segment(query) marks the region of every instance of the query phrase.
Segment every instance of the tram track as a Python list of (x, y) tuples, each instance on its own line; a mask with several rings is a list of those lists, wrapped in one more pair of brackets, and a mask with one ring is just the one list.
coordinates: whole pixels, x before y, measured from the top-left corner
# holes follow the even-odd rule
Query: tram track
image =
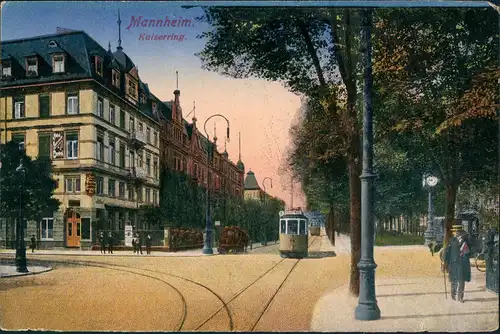
[[(104, 262), (93, 261), (69, 260), (64, 261), (60, 260), (37, 260), (35, 261), (42, 263), (67, 264), (72, 265), (81, 265), (90, 267), (94, 267), (118, 271), (130, 273), (157, 280), (169, 286), (176, 291), (181, 298), (183, 306), (183, 315), (176, 330), (176, 331), (187, 330), (183, 328), (187, 318), (188, 312), (187, 304), (185, 296), (177, 287), (170, 283), (157, 277), (133, 271), (136, 270), (159, 274), (165, 275), (189, 282), (198, 286), (208, 291), (222, 303), (222, 307), (218, 311), (225, 309), (229, 323), (229, 330), (233, 331), (234, 324), (232, 316), (229, 309), (225, 304), (226, 304), (222, 297), (206, 285), (184, 277), (177, 275), (165, 272), (143, 268), (130, 268), (132, 267), (116, 264), (112, 264)], [(113, 268), (111, 267), (125, 268), (134, 270), (129, 270)]]

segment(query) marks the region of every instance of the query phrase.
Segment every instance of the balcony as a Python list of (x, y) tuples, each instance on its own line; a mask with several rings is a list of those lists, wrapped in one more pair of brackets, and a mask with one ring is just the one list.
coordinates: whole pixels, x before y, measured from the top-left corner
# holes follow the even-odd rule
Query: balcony
[(134, 131), (129, 133), (128, 140), (128, 144), (137, 150), (145, 146), (146, 142), (146, 140), (144, 132)]
[(147, 180), (147, 176), (146, 172), (143, 168), (139, 167), (132, 167), (130, 170), (130, 174), (129, 174), (131, 178), (137, 181), (145, 181)]

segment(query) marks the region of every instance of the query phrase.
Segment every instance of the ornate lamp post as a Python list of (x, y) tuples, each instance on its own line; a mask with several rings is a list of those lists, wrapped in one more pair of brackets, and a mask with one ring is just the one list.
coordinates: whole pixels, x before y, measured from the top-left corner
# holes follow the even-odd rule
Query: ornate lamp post
[(428, 245), (431, 251), (432, 255), (436, 241), (435, 234), (433, 216), (433, 197), (432, 199), (433, 192), (433, 188), (438, 184), (438, 178), (433, 176), (424, 177), (423, 185), (428, 191), (428, 218), (427, 229), (424, 234), (425, 244)]
[(16, 228), (16, 237), (17, 235), (15, 263), (16, 261), (17, 272), (23, 273), (28, 272), (27, 266), (26, 251), (24, 239), (24, 226), (23, 203), (23, 195), (26, 173), (26, 169), (23, 164), (23, 160), (21, 157), (20, 161), (20, 165), (16, 168), (16, 172), (20, 175), (21, 184), (19, 194), (19, 217), (17, 221)]
[[(264, 204), (267, 209), (267, 196), (265, 182), (266, 180), (270, 180), (271, 184), (270, 184), (272, 189), (272, 179), (269, 177), (265, 177), (262, 182), (264, 189)], [(267, 244), (267, 233), (266, 235), (267, 230), (264, 225), (264, 246), (268, 245)]]
[(215, 114), (209, 117), (208, 117), (204, 124), (204, 131), (206, 135), (208, 143), (207, 150), (207, 165), (206, 163), (207, 171), (207, 176), (206, 199), (206, 224), (205, 235), (204, 246), (202, 250), (203, 254), (209, 255), (213, 254), (212, 235), (213, 234), (212, 223), (210, 217), (210, 187), (211, 181), (209, 169), (210, 169), (210, 155), (211, 145), (206, 127), (207, 122), (212, 118), (217, 116), (221, 117), (225, 119), (227, 123), (227, 135), (226, 139), (229, 143), (229, 120), (224, 116), (220, 114)]
[(364, 82), (363, 93), (364, 97), (363, 114), (363, 168), (361, 176), (361, 256), (358, 266), (360, 274), (360, 288), (358, 305), (355, 310), (355, 320), (375, 320), (380, 319), (380, 310), (377, 304), (375, 289), (375, 269), (377, 266), (373, 259), (374, 242), (373, 233), (374, 231), (373, 180), (375, 176), (373, 172), (373, 115), (372, 92), (373, 87), (372, 64), (371, 58), (372, 52), (371, 36), (372, 20), (372, 9), (362, 9), (361, 23), (362, 27), (361, 34), (361, 39), (364, 62)]

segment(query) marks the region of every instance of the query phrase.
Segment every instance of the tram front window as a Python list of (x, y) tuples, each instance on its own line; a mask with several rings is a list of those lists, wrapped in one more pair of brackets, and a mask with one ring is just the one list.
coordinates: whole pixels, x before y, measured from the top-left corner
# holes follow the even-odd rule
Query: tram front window
[(288, 223), (288, 232), (287, 234), (297, 235), (298, 233), (298, 220), (289, 220)]
[(282, 220), (280, 221), (281, 227), (281, 232), (279, 233), (283, 234), (286, 234), (286, 220)]
[(302, 235), (306, 235), (306, 221), (304, 220), (300, 220), (299, 229), (299, 234)]

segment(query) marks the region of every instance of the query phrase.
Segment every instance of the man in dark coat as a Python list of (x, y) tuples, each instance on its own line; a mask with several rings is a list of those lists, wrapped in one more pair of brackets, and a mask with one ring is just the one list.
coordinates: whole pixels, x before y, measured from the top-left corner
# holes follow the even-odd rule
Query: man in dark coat
[(147, 254), (151, 254), (152, 238), (150, 235), (151, 234), (148, 234), (145, 241), (146, 244), (146, 248)]
[(106, 254), (106, 245), (105, 241), (104, 232), (101, 231), (99, 237), (100, 249), (102, 254)]
[(35, 235), (32, 235), (32, 237), (30, 241), (31, 241), (31, 245), (32, 253), (34, 253), (34, 251), (36, 248), (36, 240)]
[(112, 233), (113, 232), (109, 232), (108, 239), (108, 252), (111, 254), (113, 254), (113, 250), (114, 240)]
[(466, 233), (462, 230), (461, 225), (454, 225), (453, 228), (455, 235), (450, 239), (444, 255), (444, 264), (449, 274), (449, 280), (451, 284), (451, 295), (453, 300), (456, 300), (457, 295), (459, 302), (464, 302), (464, 296), (465, 282), (471, 282), (471, 271), (469, 257), (470, 251)]

